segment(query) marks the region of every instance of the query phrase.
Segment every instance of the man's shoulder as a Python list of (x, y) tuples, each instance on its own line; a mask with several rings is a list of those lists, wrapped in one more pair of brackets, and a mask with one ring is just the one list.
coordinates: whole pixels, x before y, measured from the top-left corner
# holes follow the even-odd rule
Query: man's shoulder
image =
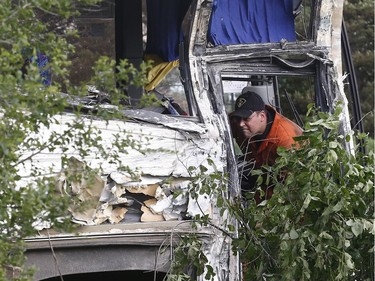
[(303, 133), (303, 129), (301, 127), (291, 120), (277, 112), (276, 112), (274, 121), (276, 121), (274, 125), (279, 126), (283, 129), (291, 133), (295, 134), (300, 135)]
[(270, 132), (270, 133), (276, 142), (278, 146), (289, 147), (296, 143), (295, 142), (294, 137), (302, 135), (303, 131), (298, 125), (289, 119), (279, 113), (276, 112), (275, 116), (274, 123)]

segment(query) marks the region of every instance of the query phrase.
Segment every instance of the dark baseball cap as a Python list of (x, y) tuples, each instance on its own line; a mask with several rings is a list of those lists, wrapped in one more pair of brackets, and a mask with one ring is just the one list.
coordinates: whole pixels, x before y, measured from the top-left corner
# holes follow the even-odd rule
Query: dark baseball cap
[(231, 116), (236, 116), (242, 118), (246, 118), (250, 116), (253, 112), (265, 110), (265, 104), (261, 97), (257, 94), (253, 92), (247, 87), (246, 87), (242, 90), (242, 94), (237, 98), (235, 105), (235, 109), (231, 114)]

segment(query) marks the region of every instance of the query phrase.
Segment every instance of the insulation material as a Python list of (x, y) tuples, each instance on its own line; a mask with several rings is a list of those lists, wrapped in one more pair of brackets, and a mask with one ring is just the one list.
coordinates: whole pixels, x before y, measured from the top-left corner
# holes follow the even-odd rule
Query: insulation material
[(155, 205), (157, 202), (157, 200), (155, 199), (149, 199), (144, 202), (144, 206), (141, 207), (141, 210), (143, 213), (141, 217), (141, 221), (144, 222), (148, 222), (163, 221), (165, 220), (163, 215), (159, 214), (155, 214), (150, 208), (151, 205)]
[[(123, 172), (112, 172), (104, 179), (97, 175), (84, 163), (74, 158), (72, 158), (67, 169), (61, 172), (58, 178), (59, 180), (58, 190), (77, 198), (88, 207), (82, 210), (73, 205), (70, 209), (74, 222), (83, 225), (115, 224), (119, 223), (138, 222), (151, 222), (177, 220), (182, 220), (200, 214), (209, 214), (210, 210), (209, 201), (207, 196), (199, 196), (197, 200), (189, 200), (188, 190), (191, 183), (190, 180), (145, 176)], [(88, 179), (85, 176), (90, 175)]]
[(128, 210), (126, 208), (122, 207), (119, 207), (112, 210), (111, 215), (109, 218), (109, 222), (112, 224), (121, 222), (124, 218)]
[(68, 168), (63, 170), (58, 176), (57, 184), (56, 188), (62, 193), (66, 193), (76, 195), (80, 200), (85, 201), (89, 199), (94, 199), (98, 200), (101, 194), (105, 184), (105, 181), (99, 176), (93, 173), (92, 169), (89, 168), (85, 163), (80, 161), (74, 157), (70, 157), (68, 165)]

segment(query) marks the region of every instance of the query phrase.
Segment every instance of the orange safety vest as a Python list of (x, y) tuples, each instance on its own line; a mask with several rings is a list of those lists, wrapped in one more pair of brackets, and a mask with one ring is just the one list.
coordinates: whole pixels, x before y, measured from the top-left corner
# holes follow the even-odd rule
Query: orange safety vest
[(283, 116), (277, 112), (270, 106), (266, 106), (269, 111), (274, 111), (275, 117), (273, 123), (269, 132), (264, 140), (259, 140), (262, 142), (258, 148), (256, 141), (249, 140), (249, 146), (251, 154), (250, 158), (251, 157), (255, 159), (256, 165), (255, 167), (258, 168), (265, 164), (269, 165), (273, 165), (277, 157), (277, 148), (280, 147), (290, 148), (292, 145), (296, 144), (294, 137), (302, 135), (303, 131), (299, 126), (287, 118)]

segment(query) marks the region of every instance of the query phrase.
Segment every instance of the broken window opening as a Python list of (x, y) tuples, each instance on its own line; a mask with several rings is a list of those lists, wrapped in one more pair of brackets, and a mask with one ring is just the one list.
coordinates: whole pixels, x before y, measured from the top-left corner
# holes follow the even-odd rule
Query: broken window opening
[(187, 115), (187, 112), (189, 112), (189, 108), (184, 89), (183, 85), (181, 81), (180, 73), (178, 67), (177, 67), (168, 73), (168, 74), (155, 88), (158, 92), (162, 93), (170, 99), (181, 107), (182, 111), (179, 115)]
[[(273, 106), (277, 111), (303, 128), (305, 116), (307, 111), (307, 105), (315, 102), (315, 90), (316, 88), (314, 76), (310, 75), (304, 76), (291, 73), (288, 75), (265, 75), (261, 73), (242, 74), (237, 72), (228, 73), (224, 71), (221, 75), (224, 103), (227, 113), (230, 114), (234, 109), (234, 105), (236, 100), (241, 93), (243, 88), (248, 87), (252, 91), (260, 95), (266, 104)], [(240, 134), (234, 130), (236, 127), (232, 125), (233, 142), (235, 149), (236, 155), (242, 155), (242, 152), (238, 145), (244, 141), (239, 139), (235, 141)]]
[(240, 187), (245, 189), (252, 185), (254, 179), (248, 176), (251, 170), (255, 168), (256, 162), (248, 158), (250, 154), (248, 144), (248, 140), (242, 130), (239, 117), (230, 115), (234, 111), (236, 99), (242, 94), (242, 90), (246, 87), (247, 91), (251, 91), (256, 93), (263, 99), (264, 103), (270, 105), (283, 115), (298, 125), (303, 128), (305, 116), (307, 111), (307, 104), (314, 103), (315, 97), (316, 81), (313, 74), (307, 75), (302, 75), (291, 71), (283, 73), (275, 73), (277, 69), (273, 68), (274, 73), (268, 74), (260, 72), (255, 69), (253, 73), (227, 72), (229, 71), (222, 72), (220, 76), (224, 103), (229, 120), (233, 149), (233, 153), (234, 159), (230, 160), (234, 162), (237, 169), (238, 175), (230, 175), (235, 179), (238, 176)]
[(313, 19), (316, 18), (315, 11), (316, 0), (296, 0), (293, 2), (299, 2), (294, 4), (295, 27), (296, 37), (297, 41), (313, 41), (314, 37), (313, 29), (314, 25)]
[(307, 111), (307, 104), (315, 102), (315, 80), (313, 76), (295, 76), (291, 75), (287, 76), (283, 75), (266, 75), (259, 73), (258, 75), (252, 74), (225, 73), (221, 74), (224, 103), (228, 114), (234, 110), (234, 103), (244, 87), (248, 87), (263, 98), (265, 103), (273, 106), (279, 112), (295, 122), (299, 123), (298, 119), (303, 119)]
[(146, 0), (147, 12), (147, 38), (145, 52), (145, 60), (153, 60), (153, 68), (149, 71), (148, 76), (149, 83), (145, 86), (146, 94), (155, 93), (168, 103), (167, 109), (165, 113), (175, 115), (193, 115), (189, 110), (188, 101), (187, 96), (179, 93), (184, 91), (182, 84), (182, 79), (179, 68), (181, 55), (179, 46), (183, 41), (185, 34), (183, 34), (182, 23), (185, 16), (191, 3), (191, 0), (176, 1), (170, 0), (166, 1), (154, 0)]
[[(77, 7), (81, 15), (69, 19), (69, 23), (64, 25), (62, 29), (77, 28), (79, 38), (68, 38), (68, 42), (74, 46), (76, 52), (70, 56), (72, 63), (69, 69), (69, 83), (74, 86), (86, 85), (93, 75), (93, 68), (99, 56), (105, 56), (118, 62), (124, 58), (137, 67), (144, 61), (153, 60), (154, 69), (148, 73), (149, 83), (143, 89), (129, 84), (123, 88), (124, 94), (124, 104), (131, 108), (139, 108), (142, 96), (157, 92), (155, 106), (147, 109), (177, 116), (192, 116), (196, 115), (189, 109), (193, 107), (187, 104), (194, 98), (187, 98), (181, 81), (182, 79), (179, 66), (179, 44), (182, 38), (181, 22), (192, 0), (161, 2), (142, 0), (129, 1), (107, 0), (94, 5), (82, 7)], [(105, 94), (107, 90), (93, 85), (89, 85), (91, 90), (88, 95), (99, 93)], [(42, 19), (47, 22), (57, 21), (52, 14)], [(178, 110), (170, 110), (165, 106), (165, 102), (175, 106), (169, 107)], [(111, 102), (110, 97), (106, 94), (106, 103)], [(114, 88), (120, 85), (113, 85)]]

